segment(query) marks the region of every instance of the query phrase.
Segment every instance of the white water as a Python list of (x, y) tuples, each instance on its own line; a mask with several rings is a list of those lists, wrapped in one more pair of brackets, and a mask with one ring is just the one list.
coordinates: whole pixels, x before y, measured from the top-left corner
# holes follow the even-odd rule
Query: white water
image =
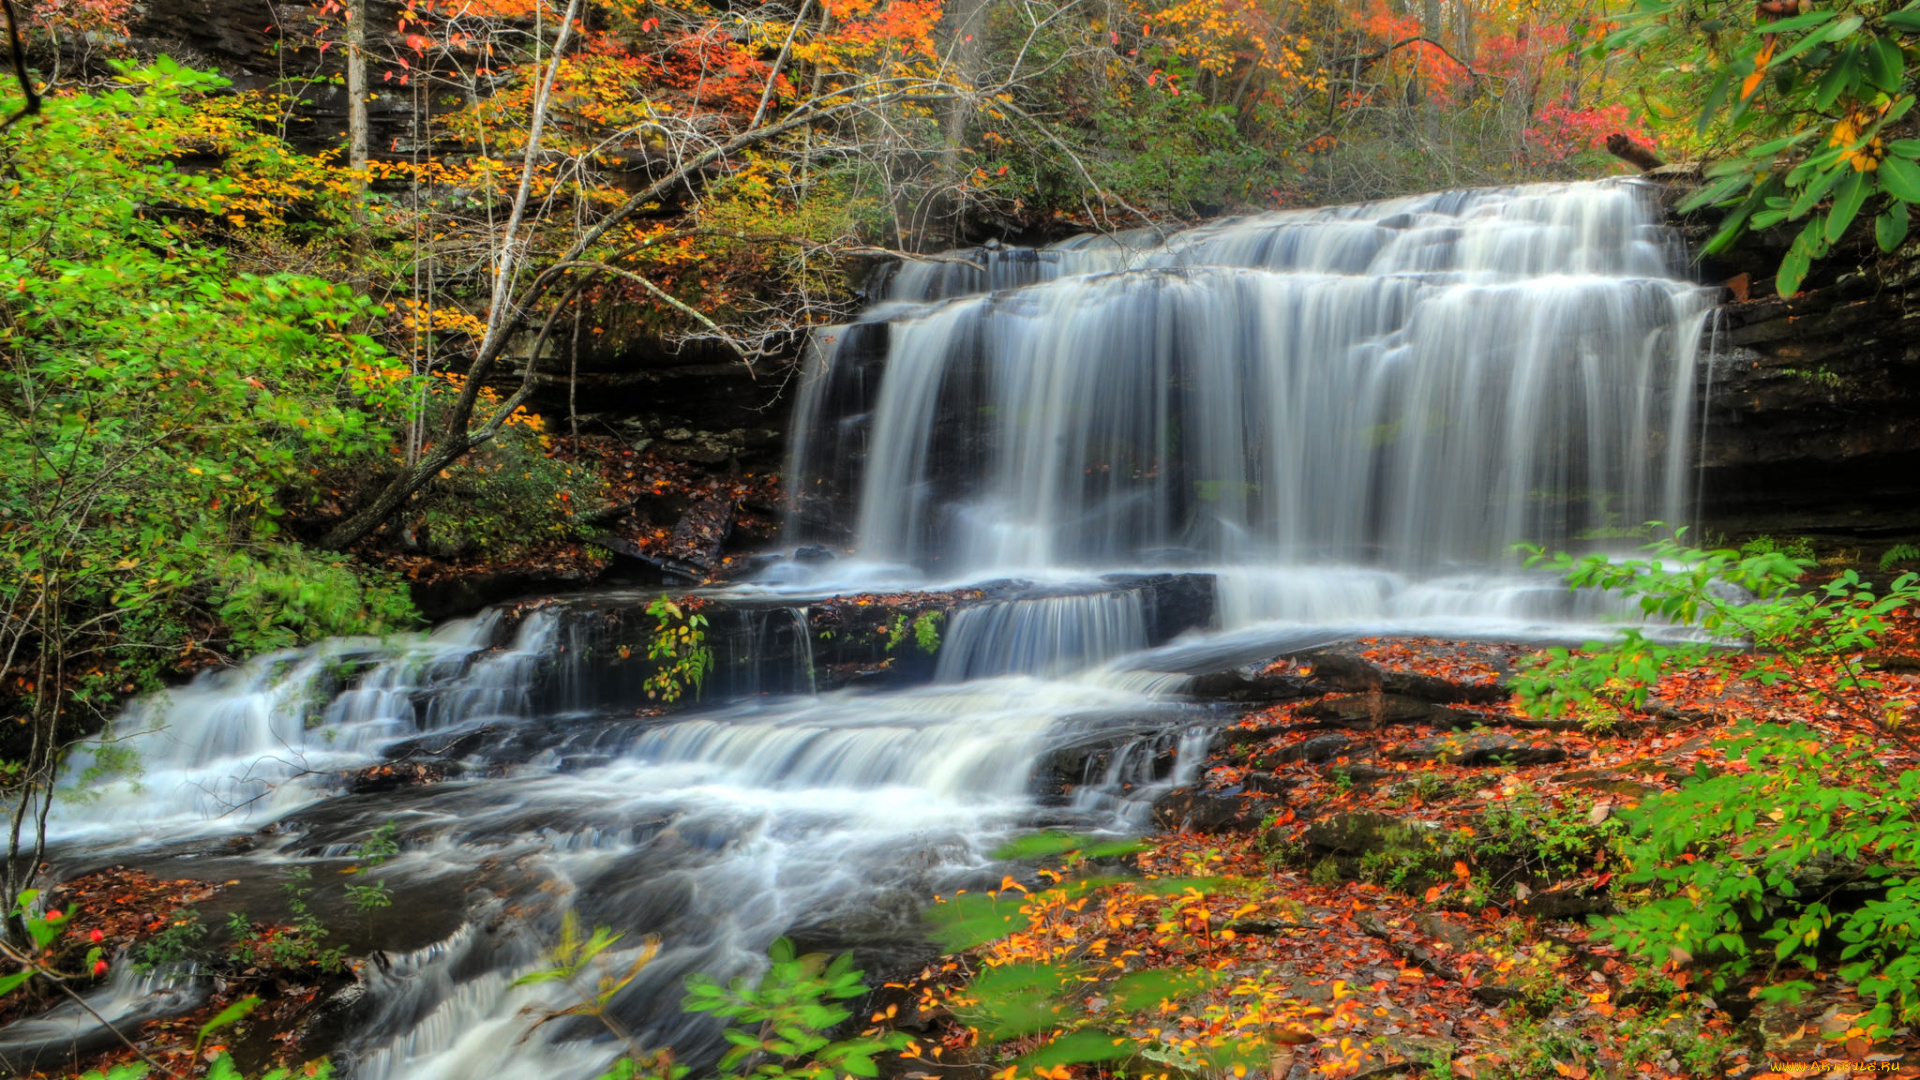
[[(390, 820), (405, 850), (379, 871), (398, 898), (390, 918), (451, 927), (443, 941), (411, 943), (367, 970), (369, 1003), (335, 1056), (354, 1080), (573, 1080), (593, 1075), (613, 1051), (599, 1029), (532, 1018), (572, 1002), (556, 989), (510, 986), (539, 963), (563, 910), (628, 931), (616, 964), (649, 932), (662, 936), (662, 954), (616, 1002), (622, 1021), (649, 1043), (698, 1053), (715, 1035), (676, 1009), (685, 974), (753, 972), (774, 936), (910, 953), (918, 907), (933, 893), (1000, 875), (986, 853), (1045, 814), (1080, 828), (1137, 828), (1154, 793), (1190, 778), (1206, 752), (1208, 713), (1176, 696), (1189, 675), (1362, 631), (1568, 634), (1609, 612), (1515, 566), (1506, 546), (1521, 539), (1560, 545), (1651, 518), (1684, 519), (1691, 481), (1694, 366), (1704, 295), (1672, 269), (1673, 247), (1634, 185), (1610, 183), (1476, 192), (1227, 222), (1175, 235), (1085, 239), (1040, 252), (984, 251), (985, 275), (950, 262), (907, 265), (867, 322), (825, 334), (798, 408), (791, 470), (795, 535), (844, 546), (824, 568), (795, 565), (719, 599), (746, 602), (722, 637), (749, 660), (722, 668), (705, 708), (652, 720), (633, 666), (614, 660), (618, 625), (644, 625), (645, 594), (535, 608), (508, 633), (500, 612), (396, 641), (342, 641), (266, 657), (131, 708), (116, 728), (141, 761), (138, 776), (87, 784), (96, 797), (62, 804), (52, 825), (60, 845), (86, 859), (164, 850), (239, 874), (214, 839), (272, 823), (244, 860), (254, 876), (313, 865), (326, 917), (347, 920), (333, 878), (353, 846)], [(957, 612), (946, 625), (931, 685), (817, 693), (807, 593), (1013, 576), (1040, 583)], [(467, 777), (385, 794), (341, 797), (344, 776), (405, 739), (466, 745)], [(1214, 577), (1214, 632), (1167, 643), (1150, 587), (1102, 571), (1201, 566)], [(1058, 750), (1099, 747), (1063, 804), (1044, 810), (1035, 788)]]
[[(859, 564), (916, 565), (939, 579), (1184, 560), (1212, 565), (1377, 567), (1419, 577), (1500, 566), (1519, 539), (1559, 546), (1650, 520), (1683, 521), (1692, 492), (1695, 361), (1708, 294), (1682, 277), (1647, 194), (1633, 183), (1606, 183), (1473, 192), (1237, 220), (1176, 235), (1163, 247), (1087, 241), (1031, 256), (994, 252), (990, 285), (1028, 272), (1042, 284), (932, 303), (884, 305), (885, 334), (863, 325), (825, 333), (801, 401), (789, 470), (799, 533), (832, 540), (843, 527)], [(951, 264), (914, 264), (894, 281), (895, 297), (948, 296), (980, 276)]]

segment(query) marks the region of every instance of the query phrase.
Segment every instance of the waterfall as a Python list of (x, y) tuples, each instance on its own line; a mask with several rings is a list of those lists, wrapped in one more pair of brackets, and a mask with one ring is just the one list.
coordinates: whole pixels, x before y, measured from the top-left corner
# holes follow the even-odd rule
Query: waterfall
[[(753, 975), (780, 934), (906, 971), (930, 958), (917, 912), (931, 895), (1001, 881), (1000, 841), (1039, 825), (1138, 832), (1156, 795), (1197, 775), (1223, 713), (1179, 696), (1192, 678), (1372, 631), (1568, 628), (1606, 615), (1601, 602), (1520, 570), (1510, 544), (1598, 544), (1649, 519), (1684, 521), (1693, 492), (1698, 344), (1709, 296), (1681, 274), (1682, 254), (1643, 185), (1609, 182), (1480, 190), (1073, 240), (1038, 250), (991, 246), (900, 266), (862, 320), (817, 334), (799, 391), (788, 475), (791, 538), (851, 552), (787, 561), (765, 580), (700, 594), (714, 663), (705, 685), (669, 712), (646, 694), (655, 593), (608, 591), (504, 606), (421, 635), (331, 641), (266, 655), (128, 706), (108, 744), (76, 756), (50, 827), (57, 867), (147, 862), (183, 874), (247, 878), (247, 903), (271, 905), (289, 868), (312, 868), (312, 908), (356, 955), (379, 950), (329, 1052), (350, 1080), (586, 1080), (617, 1052), (597, 1025), (534, 1018), (573, 1003), (564, 986), (513, 986), (541, 965), (566, 913), (628, 934), (609, 955), (620, 971), (651, 933), (662, 950), (610, 1006), (624, 1030), (698, 1068), (722, 1045), (712, 1019), (679, 1011), (686, 974)], [(850, 684), (843, 661), (877, 632), (834, 592), (967, 583), (930, 661), (912, 639)], [(202, 1001), (204, 976), (138, 981), (129, 972), (91, 1002), (116, 1017), (178, 1015)], [(349, 909), (341, 883), (356, 845), (389, 823), (401, 851), (378, 869), (395, 902), (375, 920)], [(0, 1032), (0, 1055), (41, 1061), (90, 1031), (76, 1009)], [(361, 782), (386, 761), (435, 764), (432, 782), (397, 788)]]
[(1059, 675), (1097, 665), (1115, 657), (1147, 646), (1145, 602), (1137, 590), (1011, 600), (966, 608), (958, 612), (944, 635), (935, 678), (945, 683), (1012, 673)]
[(1641, 184), (1606, 182), (1448, 193), (1376, 204), (1245, 218), (1180, 233), (1152, 245), (1135, 236), (1027, 253), (988, 252), (985, 273), (950, 264), (915, 264), (894, 278), (893, 297), (864, 322), (821, 334), (802, 397), (789, 469), (796, 536), (848, 540), (863, 561), (916, 565), (941, 577), (1162, 562), (1171, 554), (1227, 565), (1353, 565), (1428, 575), (1451, 567), (1500, 565), (1516, 540), (1562, 546), (1652, 520), (1683, 521), (1691, 495), (1695, 360), (1710, 295), (1680, 275), (1678, 249)]

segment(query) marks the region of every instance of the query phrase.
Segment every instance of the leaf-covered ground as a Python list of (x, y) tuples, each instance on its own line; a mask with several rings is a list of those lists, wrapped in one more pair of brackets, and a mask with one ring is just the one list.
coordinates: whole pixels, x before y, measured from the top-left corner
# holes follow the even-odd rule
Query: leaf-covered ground
[[(1221, 1053), (1243, 1035), (1263, 1031), (1279, 1048), (1260, 1070), (1271, 1075), (1361, 1077), (1420, 1073), (1474, 1077), (1878, 1075), (1920, 1077), (1920, 1039), (1907, 1029), (1874, 1043), (1856, 1020), (1872, 1005), (1824, 971), (1812, 974), (1817, 990), (1795, 1006), (1757, 1001), (1760, 980), (1709, 994), (1689, 956), (1652, 964), (1621, 953), (1592, 921), (1633, 899), (1615, 892), (1620, 813), (1696, 774), (1744, 771), (1714, 741), (1737, 721), (1807, 722), (1839, 741), (1850, 734), (1839, 713), (1811, 702), (1804, 686), (1764, 686), (1733, 671), (1681, 671), (1664, 678), (1642, 708), (1595, 721), (1529, 719), (1499, 686), (1528, 653), (1518, 646), (1372, 639), (1242, 672), (1241, 693), (1270, 698), (1217, 738), (1202, 784), (1161, 801), (1151, 850), (1137, 857), (1141, 881), (1058, 895), (1047, 870), (1006, 882), (999, 896), (1030, 929), (926, 971), (914, 984), (928, 1061), (983, 1061), (1003, 1077), (1088, 1075), (1094, 1068), (1015, 1059), (1090, 1018), (1134, 1041), (1124, 1062), (1100, 1068), (1135, 1075), (1177, 1070), (1180, 1051)], [(982, 1005), (969, 980), (998, 966), (1080, 962), (1085, 995), (1064, 1007), (1061, 1025), (991, 1046), (993, 1004)], [(1215, 972), (1213, 989), (1128, 1016), (1103, 1013), (1102, 980), (1141, 968)], [(1913, 693), (1911, 620), (1890, 635), (1880, 663), (1891, 699)], [(1900, 752), (1883, 750), (1880, 763), (1897, 769), (1914, 763)]]

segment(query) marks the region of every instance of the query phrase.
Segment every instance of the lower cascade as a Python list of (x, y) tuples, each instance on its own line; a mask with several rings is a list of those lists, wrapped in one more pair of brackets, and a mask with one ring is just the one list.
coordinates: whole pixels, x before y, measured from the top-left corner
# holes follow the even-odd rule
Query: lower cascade
[[(613, 1004), (626, 1030), (689, 1061), (718, 1053), (715, 1024), (679, 1009), (686, 974), (754, 975), (776, 936), (826, 951), (856, 950), (867, 970), (898, 970), (932, 957), (917, 912), (935, 894), (1000, 880), (993, 849), (1036, 826), (1137, 832), (1155, 796), (1193, 777), (1213, 731), (1237, 714), (1185, 694), (1191, 676), (1372, 630), (1567, 638), (1611, 613), (1520, 566), (1512, 544), (1587, 545), (1647, 520), (1684, 521), (1691, 512), (1709, 295), (1683, 275), (1685, 253), (1635, 182), (1481, 190), (1225, 221), (1170, 235), (1129, 234), (903, 266), (861, 321), (819, 332), (797, 402), (788, 478), (791, 542), (842, 548), (835, 560), (779, 561), (753, 581), (703, 591), (716, 665), (694, 703), (662, 712), (645, 693), (649, 592), (605, 592), (504, 605), (410, 638), (338, 641), (264, 656), (129, 707), (114, 728), (139, 765), (56, 806), (50, 823), (56, 867), (133, 862), (164, 876), (268, 881), (221, 910), (270, 905), (297, 868), (331, 883), (365, 837), (390, 823), (400, 852), (380, 868), (395, 902), (372, 917), (323, 909), (348, 953), (375, 953), (351, 994), (329, 1004), (333, 1060), (353, 1080), (573, 1080), (595, 1076), (615, 1051), (587, 1022), (531, 1023), (539, 1011), (571, 1005), (563, 987), (512, 985), (541, 964), (566, 912), (627, 933), (610, 955), (621, 968), (656, 934), (662, 950)], [(815, 609), (836, 596), (878, 587), (969, 587), (965, 603), (893, 633), (875, 677), (847, 678)], [(88, 1000), (108, 1021), (194, 1007), (193, 972), (129, 969)], [(17, 1066), (100, 1035), (96, 1022), (76, 1009), (0, 1031), (0, 1059)], [(417, 769), (431, 782), (387, 783), (381, 770)]]

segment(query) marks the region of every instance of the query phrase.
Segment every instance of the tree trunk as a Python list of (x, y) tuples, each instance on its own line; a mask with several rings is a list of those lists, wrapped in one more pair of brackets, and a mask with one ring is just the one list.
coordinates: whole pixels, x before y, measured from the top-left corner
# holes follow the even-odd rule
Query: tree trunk
[(347, 61), (346, 66), (349, 134), (349, 166), (357, 192), (351, 215), (355, 226), (351, 246), (354, 262), (353, 279), (364, 292), (366, 284), (364, 269), (368, 254), (366, 202), (369, 130), (367, 107), (366, 56), (368, 0), (345, 0)]

